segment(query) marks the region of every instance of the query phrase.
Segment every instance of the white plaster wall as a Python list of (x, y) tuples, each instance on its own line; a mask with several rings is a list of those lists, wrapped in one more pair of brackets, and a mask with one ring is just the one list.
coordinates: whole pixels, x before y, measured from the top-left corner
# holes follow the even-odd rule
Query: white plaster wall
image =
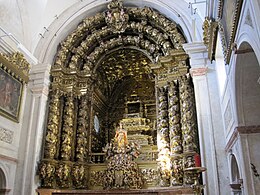
[[(239, 23), (235, 40), (237, 44), (237, 48), (239, 48), (242, 43), (245, 42), (249, 43), (253, 50), (259, 63), (260, 61), (260, 44), (259, 46), (260, 38), (260, 26), (257, 17), (260, 17), (259, 12), (260, 14), (260, 10), (258, 5), (255, 0), (250, 0), (252, 1), (246, 1), (244, 2), (244, 6), (242, 10), (241, 17)], [(231, 93), (231, 100), (233, 109), (233, 113), (232, 114), (235, 118), (236, 124), (233, 126), (238, 126), (238, 119), (237, 114), (238, 110), (237, 105), (239, 105), (239, 102), (237, 102), (236, 93), (236, 72), (237, 55), (232, 52), (230, 63), (231, 64), (227, 67), (228, 81), (230, 84), (229, 88), (227, 93)], [(248, 15), (250, 16), (250, 20), (248, 19)], [(245, 61), (245, 65), (246, 67), (246, 63)]]
[(16, 0), (7, 0), (9, 1), (4, 0), (0, 0), (0, 26), (10, 33), (11, 33), (16, 36), (19, 40), (23, 41), (24, 33), (20, 10)]
[[(242, 125), (246, 125), (246, 123), (239, 123), (238, 115), (237, 112), (244, 112), (237, 108), (237, 105), (242, 107), (241, 103), (237, 102), (237, 86), (243, 87), (236, 82), (237, 64), (240, 63), (245, 67), (247, 67), (248, 63), (256, 64), (256, 60), (252, 61), (249, 60), (243, 61), (243, 55), (251, 55), (253, 54), (234, 54), (236, 53), (232, 52), (230, 63), (226, 68), (227, 80), (223, 91), (223, 95), (221, 98), (221, 104), (222, 114), (224, 117), (224, 121), (226, 136), (226, 144), (231, 140), (235, 130), (237, 126)], [(250, 162), (255, 161), (257, 167), (259, 167), (259, 156), (260, 138), (259, 134), (255, 134), (247, 135), (244, 134), (240, 135), (239, 134), (237, 139), (229, 152), (236, 156), (241, 176), (243, 180), (243, 194), (250, 195), (259, 194), (259, 180), (257, 181), (252, 175), (252, 171), (250, 167)], [(240, 20), (238, 26), (237, 33), (235, 39), (238, 49), (245, 42), (249, 43), (253, 49), (255, 53), (256, 57), (259, 63), (260, 57), (260, 47), (259, 43), (260, 41), (259, 30), (260, 26), (258, 20), (260, 16), (259, 1), (255, 0), (249, 0), (244, 2), (242, 9)], [(248, 108), (249, 115), (252, 114), (246, 121), (250, 121), (252, 116), (254, 118), (252, 110)], [(248, 88), (257, 87), (255, 82), (253, 87), (252, 83), (247, 86)], [(244, 82), (247, 82), (247, 78), (252, 75), (246, 75)], [(259, 99), (259, 94), (257, 93), (254, 97)], [(251, 100), (247, 99), (247, 103), (252, 104)], [(220, 73), (223, 72), (220, 70), (216, 70)], [(246, 91), (244, 91), (244, 95), (246, 96)], [(238, 55), (242, 56), (238, 59)], [(258, 76), (254, 75), (255, 79)]]
[(240, 54), (237, 59), (237, 65), (236, 63), (237, 69), (236, 73), (237, 75), (236, 81), (237, 83), (236, 88), (237, 102), (238, 112), (239, 110), (238, 117), (239, 121), (238, 125), (243, 125), (247, 126), (252, 125), (260, 125), (259, 117), (260, 113), (260, 84), (257, 82), (260, 77), (260, 67), (255, 55), (255, 53), (250, 53)]
[(248, 188), (252, 188), (254, 190), (254, 194), (256, 195), (259, 194), (260, 190), (260, 184), (259, 186), (260, 181), (260, 177), (256, 177), (253, 172), (252, 168), (250, 167), (250, 163), (251, 163), (255, 166), (258, 173), (260, 174), (260, 155), (259, 151), (260, 145), (260, 133), (257, 134), (243, 135), (243, 141), (246, 142), (241, 144), (245, 145), (244, 150), (247, 150), (245, 154), (248, 154), (249, 159), (245, 158), (245, 173), (249, 176), (247, 177), (251, 177), (252, 183), (248, 183)]
[(9, 119), (2, 116), (0, 116), (0, 129), (1, 133), (0, 146), (0, 165), (5, 172), (7, 181), (7, 188), (11, 190), (10, 195), (12, 195), (15, 187), (14, 186), (16, 175), (16, 171), (18, 159), (18, 151), (20, 142), (20, 138), (21, 130), (23, 124), (22, 121), (24, 113), (24, 103), (26, 99), (25, 96), (26, 90), (27, 92), (27, 87), (25, 86), (22, 96), (20, 111), (19, 123), (13, 121)]

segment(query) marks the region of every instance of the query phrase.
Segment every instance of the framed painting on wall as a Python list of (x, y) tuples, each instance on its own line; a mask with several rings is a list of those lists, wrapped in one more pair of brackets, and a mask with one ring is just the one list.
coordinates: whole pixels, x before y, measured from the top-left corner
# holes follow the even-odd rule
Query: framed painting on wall
[(226, 64), (230, 64), (229, 63), (232, 51), (232, 45), (234, 42), (235, 37), (240, 16), (243, 0), (219, 0), (219, 6), (218, 11), (219, 9), (218, 15), (219, 27), (219, 31), (221, 36), (221, 40), (223, 48), (223, 51), (225, 59)]
[(3, 115), (16, 121), (18, 121), (19, 117), (19, 113), (21, 101), (22, 90), (23, 86), (21, 82), (7, 72), (1, 67), (0, 72), (0, 113)]
[(29, 78), (28, 76), (29, 68), (29, 64), (24, 59), (22, 54), (18, 53), (14, 53), (14, 54), (10, 56), (5, 56), (7, 55), (0, 54), (0, 114), (3, 116), (16, 122), (19, 122), (19, 116), (21, 104), (23, 89), (24, 84), (28, 82)]

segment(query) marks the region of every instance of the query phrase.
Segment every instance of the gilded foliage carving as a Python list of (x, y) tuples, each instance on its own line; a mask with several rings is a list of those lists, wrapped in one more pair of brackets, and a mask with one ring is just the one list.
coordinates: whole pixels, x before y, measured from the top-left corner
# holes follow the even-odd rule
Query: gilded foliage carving
[(170, 154), (170, 150), (169, 129), (168, 108), (168, 99), (167, 95), (168, 91), (167, 87), (160, 87), (162, 88), (158, 88), (158, 99), (159, 99), (158, 103), (159, 111), (157, 119), (158, 121), (157, 125), (158, 141), (157, 139), (159, 155), (158, 156), (158, 165), (160, 180), (160, 186), (169, 186), (170, 184), (171, 169)]
[(82, 96), (80, 101), (78, 119), (78, 124), (76, 140), (76, 159), (81, 162), (82, 162), (86, 161), (88, 148), (86, 147), (88, 142), (87, 143), (88, 131), (88, 125), (89, 127), (88, 121), (89, 123), (88, 111), (89, 111), (87, 98), (86, 96)]
[(74, 140), (73, 141), (74, 123), (74, 99), (72, 94), (68, 94), (67, 98), (65, 100), (65, 106), (63, 118), (64, 123), (63, 126), (62, 130), (61, 147), (61, 156), (62, 160), (71, 160), (72, 154), (72, 147)]
[(87, 179), (86, 175), (87, 177), (86, 165), (82, 164), (74, 164), (72, 168), (72, 169), (71, 173), (72, 172), (71, 176), (72, 174), (72, 178), (73, 186), (76, 188), (80, 188), (78, 189), (85, 188), (87, 187)]
[(180, 111), (179, 98), (178, 83), (176, 79), (175, 81), (171, 82), (169, 86), (169, 122), (170, 138), (170, 142), (171, 154), (177, 154), (182, 153), (182, 137), (180, 119), (181, 121)]
[(90, 174), (90, 178), (89, 182), (91, 186), (101, 186), (105, 183), (104, 182), (105, 171), (91, 171)]
[(60, 112), (60, 92), (57, 88), (56, 90), (53, 90), (51, 94), (50, 106), (48, 120), (47, 129), (45, 141), (45, 149), (44, 156), (45, 158), (54, 159), (54, 158), (57, 153), (58, 142), (59, 138), (58, 139), (59, 130), (59, 126), (60, 118), (59, 120)]
[(208, 57), (210, 61), (215, 60), (215, 54), (217, 38), (217, 34), (219, 27), (219, 26), (218, 22), (214, 21), (214, 20), (207, 17), (206, 17), (203, 24), (203, 41), (206, 46), (207, 46), (208, 50)]
[(55, 172), (56, 164), (54, 162), (48, 161), (42, 161), (39, 168), (39, 175), (41, 179), (42, 183), (41, 184), (42, 187), (51, 188), (53, 188), (55, 185)]
[(172, 170), (171, 185), (174, 186), (179, 186), (183, 185), (183, 178), (184, 174), (183, 167), (183, 160), (181, 155), (179, 156), (174, 156), (172, 160)]
[(146, 185), (150, 185), (155, 186), (159, 183), (158, 178), (158, 171), (152, 168), (144, 168), (146, 169), (142, 169), (141, 171), (144, 182)]
[(108, 10), (106, 14), (106, 18), (105, 18), (107, 25), (111, 27), (112, 28), (114, 32), (119, 33), (124, 32), (127, 26), (127, 24), (129, 19), (129, 15), (128, 15), (123, 7), (122, 0), (112, 0), (108, 5)]
[(72, 185), (71, 172), (72, 166), (70, 165), (72, 164), (62, 162), (58, 163), (58, 164), (56, 168), (56, 181), (57, 185), (61, 188), (70, 188)]
[(26, 59), (25, 59), (23, 54), (19, 52), (15, 52), (10, 55), (3, 55), (4, 58), (11, 63), (16, 66), (18, 70), (22, 72), (26, 77), (29, 77), (30, 65)]
[(184, 152), (193, 152), (197, 150), (196, 141), (197, 137), (196, 139), (197, 133), (196, 135), (197, 130), (196, 126), (195, 109), (195, 105), (194, 94), (193, 89), (191, 85), (191, 79), (189, 74), (183, 76), (180, 81), (180, 89), (179, 87), (180, 93), (180, 102), (182, 118), (181, 119), (182, 130), (183, 142), (183, 148)]

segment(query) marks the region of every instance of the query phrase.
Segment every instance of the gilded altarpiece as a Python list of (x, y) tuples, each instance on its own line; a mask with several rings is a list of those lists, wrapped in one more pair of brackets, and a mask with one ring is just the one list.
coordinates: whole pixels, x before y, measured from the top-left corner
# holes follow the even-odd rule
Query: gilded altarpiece
[(108, 10), (85, 19), (78, 26), (60, 45), (51, 72), (52, 81), (50, 86), (49, 105), (43, 156), (39, 168), (39, 174), (41, 181), (41, 188), (49, 189), (78, 190), (116, 190), (145, 189), (165, 187), (171, 187), (190, 188), (196, 184), (194, 191), (201, 191), (200, 184), (196, 182), (200, 172), (196, 166), (194, 156), (199, 153), (198, 146), (195, 103), (192, 80), (189, 74), (188, 56), (181, 47), (185, 40), (178, 25), (151, 8), (125, 8), (120, 0), (112, 0), (108, 5)]

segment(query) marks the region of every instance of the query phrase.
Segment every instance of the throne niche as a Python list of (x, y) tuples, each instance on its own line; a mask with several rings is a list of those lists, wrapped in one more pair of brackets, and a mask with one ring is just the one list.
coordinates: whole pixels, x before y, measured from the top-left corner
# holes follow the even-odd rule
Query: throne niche
[(128, 141), (136, 143), (141, 146), (142, 150), (143, 149), (151, 148), (154, 144), (153, 141), (153, 137), (151, 136), (151, 132), (152, 130), (150, 124), (150, 119), (146, 118), (145, 109), (144, 110), (145, 105), (140, 99), (138, 95), (134, 92), (132, 95), (125, 99), (125, 111), (124, 118), (119, 121), (119, 122), (122, 127), (127, 133)]

